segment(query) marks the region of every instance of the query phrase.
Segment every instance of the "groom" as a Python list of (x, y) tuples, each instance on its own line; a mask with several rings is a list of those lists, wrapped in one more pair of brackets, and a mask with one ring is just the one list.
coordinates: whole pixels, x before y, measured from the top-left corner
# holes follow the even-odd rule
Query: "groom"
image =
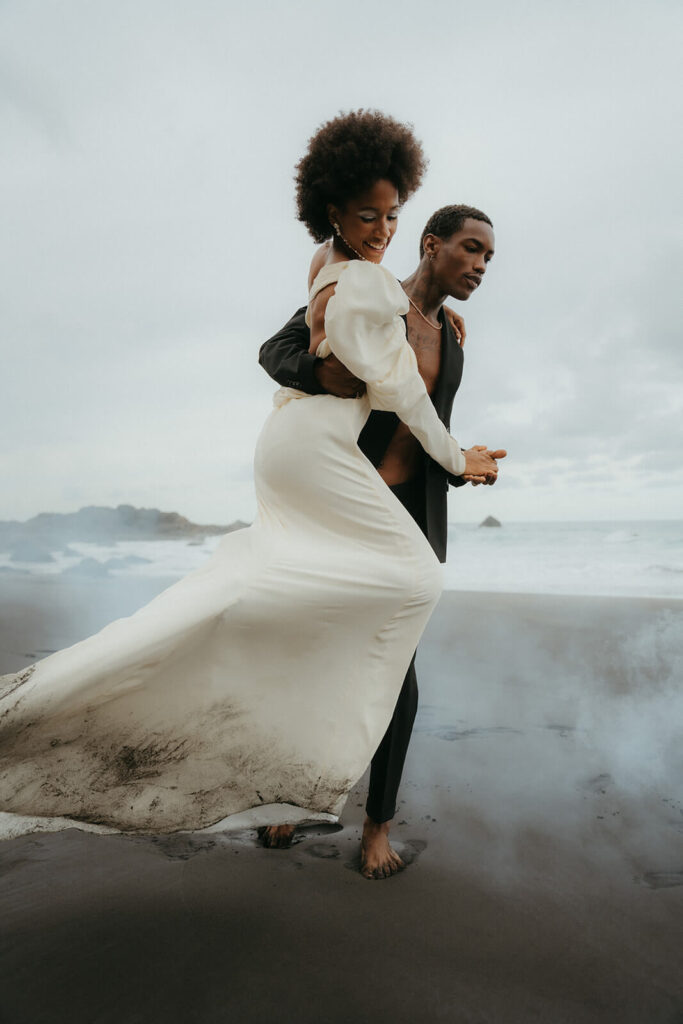
[[(465, 205), (450, 205), (436, 211), (427, 222), (420, 241), (420, 260), (417, 268), (402, 284), (411, 304), (406, 319), (408, 340), (416, 354), (418, 367), (440, 418), (448, 429), (453, 400), (461, 380), (463, 365), (464, 323), (458, 318), (457, 335), (442, 307), (448, 295), (465, 302), (480, 285), (495, 248), (492, 224), (485, 213)], [(447, 484), (461, 485), (471, 478), (452, 477), (426, 454), (408, 429), (392, 412), (372, 411), (357, 444), (422, 529), (441, 562), (445, 561), (447, 536)], [(395, 812), (398, 789), (417, 708), (417, 683), (413, 656), (386, 733), (373, 758), (361, 849), (361, 873), (368, 878), (386, 878), (405, 866), (389, 843), (390, 824)], [(323, 360), (309, 353), (310, 335), (304, 320), (305, 307), (260, 348), (259, 363), (280, 384), (313, 394), (328, 393), (341, 397), (358, 397), (366, 388), (332, 354)], [(262, 841), (269, 846), (289, 846), (294, 826), (278, 826), (262, 830)], [(493, 458), (503, 458), (505, 451), (492, 452)], [(493, 475), (486, 482), (496, 482)]]

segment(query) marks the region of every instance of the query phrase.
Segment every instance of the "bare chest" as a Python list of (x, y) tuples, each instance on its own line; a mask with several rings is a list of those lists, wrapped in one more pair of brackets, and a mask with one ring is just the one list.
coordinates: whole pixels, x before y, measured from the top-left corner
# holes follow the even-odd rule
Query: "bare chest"
[(424, 380), (428, 393), (433, 394), (437, 383), (441, 367), (442, 332), (431, 328), (411, 310), (408, 315), (407, 322), (408, 326), (407, 335), (408, 341), (416, 355), (419, 372)]

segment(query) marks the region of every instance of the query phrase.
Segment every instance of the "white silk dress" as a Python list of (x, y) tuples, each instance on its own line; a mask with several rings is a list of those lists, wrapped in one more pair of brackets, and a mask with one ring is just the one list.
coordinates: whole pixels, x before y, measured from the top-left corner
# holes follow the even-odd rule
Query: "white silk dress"
[(405, 294), (388, 271), (374, 264), (351, 261), (323, 267), (312, 286), (311, 297), (328, 284), (338, 282), (326, 309), (326, 336), (318, 355), (333, 353), (367, 385), (367, 394), (356, 401), (280, 388), (256, 447), (254, 474), (259, 513), (251, 528), (226, 535), (209, 561), (131, 616), (114, 622), (97, 634), (0, 681), (0, 837), (77, 826), (97, 831), (152, 832), (336, 819), (350, 790), (367, 766), (388, 725), (409, 662), (441, 590), (441, 568), (422, 532), (356, 445), (371, 409), (394, 410), (436, 460), (455, 475), (464, 471), (464, 455), (439, 420), (421, 378), (400, 316), (409, 308)]

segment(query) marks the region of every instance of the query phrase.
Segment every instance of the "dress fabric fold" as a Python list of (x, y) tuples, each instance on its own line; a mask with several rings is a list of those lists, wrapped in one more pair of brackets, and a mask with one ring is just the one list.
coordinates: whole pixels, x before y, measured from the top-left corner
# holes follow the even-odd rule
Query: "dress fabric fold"
[(152, 832), (336, 819), (384, 734), (413, 653), (441, 591), (441, 567), (421, 531), (358, 448), (357, 439), (372, 407), (392, 409), (413, 429), (428, 452), (452, 472), (462, 472), (462, 452), (435, 415), (400, 319), (408, 304), (402, 289), (384, 268), (356, 261), (325, 266), (312, 286), (311, 298), (330, 282), (338, 286), (326, 309), (326, 333), (319, 355), (332, 351), (367, 383), (367, 395), (353, 400), (280, 388), (257, 443), (253, 468), (258, 514), (251, 527), (227, 535), (207, 562), (128, 618), (118, 620), (87, 639), (0, 680), (0, 837), (77, 826), (103, 831)]

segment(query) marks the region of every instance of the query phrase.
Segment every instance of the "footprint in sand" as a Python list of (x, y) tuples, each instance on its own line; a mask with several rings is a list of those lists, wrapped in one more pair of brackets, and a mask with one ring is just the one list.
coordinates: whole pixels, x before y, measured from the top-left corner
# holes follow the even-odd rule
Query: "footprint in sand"
[(600, 795), (604, 795), (607, 791), (614, 781), (612, 776), (608, 773), (602, 773), (586, 781), (581, 787), (584, 791)]
[(15, 869), (34, 862), (35, 858), (31, 857), (30, 853), (17, 856), (0, 856), (0, 879)]
[(502, 734), (513, 734), (522, 735), (521, 731), (511, 727), (501, 726), (494, 727), (484, 727), (464, 729), (459, 729), (456, 727), (446, 727), (429, 730), (428, 731), (437, 738), (448, 741), (453, 741), (466, 738), (481, 737)]
[(577, 731), (575, 726), (569, 725), (551, 723), (545, 726), (545, 730), (556, 732), (560, 738), (566, 738)]
[[(44, 843), (39, 839), (33, 839), (26, 842), (27, 837), (18, 837), (16, 841), (17, 845), (0, 843), (0, 879), (14, 870), (27, 865), (33, 865), (48, 860), (51, 856), (51, 845), (49, 840), (53, 837), (47, 832), (48, 843)], [(66, 842), (77, 833), (77, 829), (70, 829), (61, 833), (60, 840)]]
[(683, 885), (683, 871), (673, 871), (671, 872), (648, 872), (643, 875), (642, 879), (647, 886), (653, 889), (669, 888)]
[(186, 861), (199, 854), (213, 849), (216, 845), (216, 840), (212, 838), (182, 835), (169, 835), (167, 836), (157, 836), (151, 839), (151, 845), (161, 854), (169, 859)]
[(340, 855), (340, 851), (336, 845), (325, 843), (317, 843), (307, 847), (305, 852), (309, 855), (316, 858), (325, 859), (337, 859)]
[[(392, 845), (407, 867), (411, 865), (417, 859), (427, 846), (427, 841), (420, 839), (413, 839), (404, 841), (392, 841)], [(349, 870), (360, 873), (360, 852), (358, 851), (351, 859), (345, 862), (344, 867)]]

